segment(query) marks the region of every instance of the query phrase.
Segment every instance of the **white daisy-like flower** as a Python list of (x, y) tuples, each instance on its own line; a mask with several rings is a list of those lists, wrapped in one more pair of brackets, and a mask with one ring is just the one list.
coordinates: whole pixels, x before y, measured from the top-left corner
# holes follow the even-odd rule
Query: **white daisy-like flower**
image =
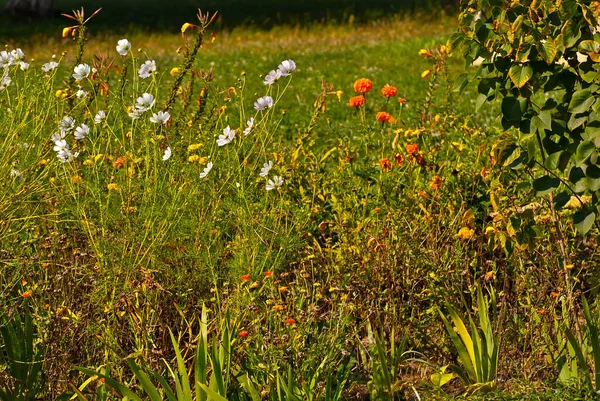
[(56, 144), (57, 142), (62, 140), (64, 139), (66, 135), (65, 133), (61, 131), (62, 132), (58, 132), (54, 133), (51, 137), (51, 140)]
[(206, 177), (209, 173), (211, 170), (213, 166), (213, 164), (212, 162), (208, 162), (205, 168), (204, 168), (202, 173), (200, 173), (200, 178), (202, 179)]
[(243, 132), (246, 137), (251, 131), (254, 126), (254, 121), (255, 121), (253, 117), (251, 117), (246, 123), (246, 127)]
[(158, 113), (153, 113), (153, 115), (150, 119), (150, 121), (156, 124), (166, 124), (169, 120), (171, 116), (168, 112), (159, 111)]
[(271, 161), (267, 161), (269, 162), (264, 163), (259, 175), (261, 177), (266, 177), (273, 166), (273, 162)]
[(42, 66), (42, 71), (45, 72), (49, 72), (57, 68), (58, 67), (58, 63), (57, 63), (53, 61), (47, 63)]
[(86, 97), (87, 97), (87, 92), (85, 90), (81, 90), (81, 89), (76, 92), (76, 96), (78, 99), (82, 99)]
[(154, 60), (148, 60), (143, 64), (141, 65), (138, 74), (140, 78), (145, 79), (151, 76), (157, 69), (156, 64)]
[(152, 95), (147, 93), (143, 93), (142, 96), (138, 97), (136, 101), (135, 109), (140, 113), (141, 113), (145, 112), (149, 110), (154, 106), (155, 102), (154, 96)]
[(80, 64), (74, 68), (74, 74), (72, 74), (72, 77), (76, 79), (78, 81), (80, 81), (88, 77), (91, 72), (91, 68), (89, 65), (85, 64)]
[(9, 176), (11, 178), (22, 178), (22, 172), (15, 168), (14, 168), (10, 171)]
[(120, 40), (119, 40), (117, 45), (116, 48), (117, 52), (122, 56), (126, 56), (130, 50), (131, 48), (131, 43), (126, 39), (122, 39)]
[(68, 147), (58, 151), (57, 156), (60, 161), (64, 163), (70, 162), (79, 156), (79, 152), (72, 153)]
[(1, 91), (7, 88), (12, 82), (12, 80), (8, 74), (8, 70), (4, 70), (4, 72), (1, 78), (0, 79), (0, 91)]
[(271, 108), (274, 104), (273, 98), (269, 96), (264, 96), (260, 98), (254, 103), (254, 108), (259, 111), (265, 110), (267, 108)]
[(23, 52), (20, 48), (19, 48), (12, 50), (10, 54), (12, 55), (14, 61), (16, 62), (21, 61), (24, 57), (25, 56)]
[(282, 74), (280, 70), (271, 70), (267, 75), (264, 80), (264, 84), (267, 85), (271, 85), (275, 83), (278, 79), (282, 77)]
[(284, 181), (282, 177), (280, 176), (274, 176), (273, 178), (268, 180), (266, 187), (266, 191), (276, 190), (282, 186)]
[(30, 64), (26, 62), (22, 61), (19, 64), (19, 68), (23, 71), (27, 70), (29, 68)]
[(223, 130), (223, 134), (218, 137), (217, 142), (218, 146), (223, 146), (228, 144), (234, 139), (235, 135), (235, 130), (231, 129), (229, 125)]
[(12, 54), (6, 51), (0, 51), (0, 68), (7, 68), (14, 64), (14, 58)]
[(84, 139), (89, 132), (89, 128), (86, 124), (82, 124), (76, 128), (74, 132), (74, 136), (76, 140), (80, 140)]
[(95, 125), (96, 124), (101, 124), (106, 118), (106, 114), (103, 110), (99, 110), (101, 111), (98, 111), (94, 118)]
[(128, 116), (134, 120), (139, 119), (141, 114), (141, 112), (136, 109), (132, 109), (132, 111), (128, 113)]
[(296, 65), (294, 61), (290, 59), (291, 60), (285, 60), (278, 66), (278, 70), (281, 74), (281, 76), (288, 76), (296, 69)]
[(170, 147), (167, 147), (164, 152), (164, 154), (162, 158), (163, 161), (167, 161), (172, 155), (172, 152)]
[(59, 152), (64, 149), (69, 149), (69, 145), (67, 143), (65, 139), (54, 140), (55, 145), (53, 148), (54, 151)]
[(61, 132), (68, 132), (74, 129), (75, 125), (75, 119), (69, 116), (65, 116), (60, 122), (59, 124), (59, 128)]

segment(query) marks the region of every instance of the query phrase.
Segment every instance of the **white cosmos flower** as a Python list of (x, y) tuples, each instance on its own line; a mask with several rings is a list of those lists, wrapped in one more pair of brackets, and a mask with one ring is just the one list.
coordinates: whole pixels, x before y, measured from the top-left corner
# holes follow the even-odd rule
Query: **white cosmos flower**
[(67, 148), (61, 149), (57, 154), (58, 159), (62, 162), (65, 163), (69, 162), (78, 157), (79, 153), (79, 152), (72, 153), (68, 147)]
[(282, 77), (282, 74), (280, 70), (271, 70), (267, 75), (264, 80), (264, 84), (267, 85), (271, 85), (275, 83), (278, 79)]
[(82, 124), (76, 128), (74, 134), (74, 136), (76, 140), (80, 140), (84, 139), (89, 132), (89, 128), (86, 124)]
[(137, 98), (135, 108), (137, 112), (141, 113), (145, 112), (149, 110), (154, 106), (155, 102), (154, 96), (150, 94), (146, 93), (143, 93), (142, 96)]
[(126, 39), (122, 39), (120, 40), (119, 40), (117, 45), (116, 48), (117, 52), (122, 56), (126, 56), (130, 50), (131, 48), (131, 43)]
[(140, 118), (141, 113), (136, 109), (133, 109), (132, 111), (128, 113), (128, 116), (133, 119), (135, 120)]
[(245, 128), (243, 132), (246, 137), (251, 131), (254, 126), (254, 119), (252, 116), (246, 123), (247, 127)]
[(9, 176), (11, 178), (22, 178), (22, 172), (15, 168), (14, 168), (10, 171)]
[(106, 118), (106, 114), (103, 110), (99, 110), (101, 111), (98, 111), (94, 118), (95, 125), (96, 124), (101, 124)]
[(59, 126), (59, 128), (61, 132), (68, 132), (74, 129), (75, 125), (75, 121), (72, 117), (68, 116), (66, 116), (60, 121)]
[(171, 157), (172, 153), (172, 152), (170, 147), (167, 147), (164, 152), (164, 154), (162, 158), (163, 161), (166, 161)]
[(254, 108), (259, 111), (264, 110), (267, 108), (271, 108), (273, 106), (274, 102), (271, 96), (264, 96), (260, 98), (254, 103)]
[(65, 138), (65, 133), (61, 131), (62, 132), (57, 132), (52, 135), (51, 138), (51, 139), (55, 144)]
[(91, 72), (91, 68), (89, 65), (85, 64), (80, 64), (74, 68), (74, 74), (72, 74), (72, 77), (76, 79), (78, 81), (80, 81), (88, 77)]
[(296, 65), (294, 61), (290, 59), (291, 60), (285, 60), (278, 66), (278, 70), (281, 74), (281, 76), (288, 76), (296, 69)]
[(235, 130), (230, 129), (230, 126), (228, 126), (223, 130), (223, 134), (218, 137), (217, 142), (218, 146), (223, 146), (228, 144), (234, 139), (235, 135)]
[(169, 120), (171, 115), (167, 112), (160, 111), (157, 113), (153, 113), (153, 115), (150, 119), (150, 121), (156, 124), (166, 124)]
[(269, 162), (264, 163), (263, 167), (260, 172), (259, 176), (262, 177), (266, 177), (273, 166), (273, 162), (271, 161), (267, 161)]
[(11, 51), (11, 54), (15, 62), (20, 61), (24, 58), (24, 54), (22, 50), (19, 48), (18, 48)]
[(6, 51), (0, 51), (0, 68), (7, 68), (14, 64), (14, 56)]
[(30, 64), (26, 62), (22, 61), (19, 64), (20, 69), (23, 71), (27, 70), (29, 68)]
[(212, 162), (208, 162), (207, 166), (204, 169), (202, 173), (200, 173), (200, 178), (202, 179), (206, 177), (209, 173), (211, 170), (213, 166), (213, 164)]
[(65, 139), (59, 139), (54, 141), (55, 145), (53, 148), (54, 151), (59, 152), (64, 149), (68, 149), (69, 147)]
[(58, 67), (58, 63), (51, 61), (52, 62), (47, 63), (42, 66), (42, 71), (45, 72), (49, 72), (57, 68)]
[(8, 74), (8, 70), (4, 70), (4, 74), (3, 72), (1, 79), (0, 77), (0, 91), (1, 91), (7, 88), (12, 82), (12, 80)]
[(81, 89), (76, 92), (76, 96), (79, 100), (80, 99), (87, 97), (87, 92)]
[(147, 60), (140, 68), (138, 73), (140, 77), (140, 78), (145, 79), (151, 76), (156, 70), (157, 69), (156, 64), (154, 60)]
[(275, 190), (279, 188), (283, 185), (283, 178), (280, 176), (274, 176), (273, 178), (268, 180), (266, 187), (267, 192), (268, 191)]

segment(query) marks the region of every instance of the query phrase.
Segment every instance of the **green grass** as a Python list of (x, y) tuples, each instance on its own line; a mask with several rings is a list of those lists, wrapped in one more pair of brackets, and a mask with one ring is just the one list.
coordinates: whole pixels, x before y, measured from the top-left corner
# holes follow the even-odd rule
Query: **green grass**
[[(179, 337), (186, 362), (193, 354), (203, 304), (210, 308), (209, 337), (218, 336), (226, 311), (231, 317), (232, 371), (243, 371), (261, 391), (274, 393), (281, 376), (300, 394), (323, 397), (325, 387), (345, 383), (344, 394), (369, 396), (369, 388), (393, 388), (408, 398), (417, 392), (433, 399), (436, 393), (428, 383), (433, 367), (453, 363), (456, 357), (436, 309), (448, 301), (464, 316), (471, 308), (478, 286), (497, 290), (500, 391), (484, 399), (564, 399), (578, 394), (576, 387), (555, 390), (556, 363), (545, 359), (558, 344), (555, 291), (562, 291), (552, 225), (542, 223), (548, 208), (535, 209), (541, 221), (536, 245), (511, 252), (505, 244), (519, 241), (511, 225), (532, 198), (517, 194), (516, 186), (529, 178), (502, 168), (495, 147), (508, 136), (499, 129), (494, 106), (474, 114), (474, 85), (460, 93), (447, 91), (464, 67), (460, 58), (435, 59), (450, 72), (447, 81), (441, 68), (435, 84), (420, 75), (435, 62), (418, 55), (419, 50), (443, 44), (455, 27), (455, 17), (443, 15), (410, 17), (395, 14), (371, 21), (369, 13), (350, 8), (322, 23), (300, 24), (316, 3), (296, 3), (298, 20), (274, 19), (284, 25), (242, 20), (243, 6), (236, 7), (237, 19), (214, 26), (216, 40), (210, 44), (210, 33), (193, 66), (198, 72), (192, 84), (187, 77), (171, 111), (172, 124), (159, 128), (148, 121), (149, 113), (135, 123), (126, 114), (141, 92), (152, 92), (158, 100), (154, 113), (166, 102), (175, 79), (168, 72), (185, 59), (174, 50), (186, 43), (178, 30), (183, 22), (193, 22), (193, 15), (172, 14), (159, 31), (122, 23), (131, 17), (108, 6), (93, 20), (82, 61), (91, 64), (94, 56), (108, 52), (107, 62), (130, 68), (124, 77), (118, 69), (98, 68), (110, 87), (110, 96), (99, 95), (90, 102), (57, 98), (56, 91), (67, 89), (77, 51), (73, 39), (59, 36), (66, 21), (51, 21), (35, 30), (22, 25), (0, 28), (0, 38), (34, 59), (28, 72), (11, 71), (15, 83), (0, 95), (0, 174), (8, 179), (0, 190), (0, 324), (25, 306), (23, 295), (28, 294), (37, 334), (46, 352), (44, 396), (50, 399), (69, 389), (69, 372), (74, 365), (103, 370), (135, 389), (122, 358), (128, 356), (166, 376), (165, 365), (175, 360), (168, 327)], [(67, 142), (82, 153), (74, 163), (58, 162), (50, 137), (67, 114), (91, 126), (89, 137), (76, 145), (71, 134)], [(374, 371), (374, 330), (378, 333), (378, 358), (383, 361), (393, 348), (388, 342), (407, 336), (407, 346), (430, 364), (418, 364), (406, 355), (390, 355), (400, 373), (384, 386), (371, 385), (382, 376)], [(284, 95), (272, 111), (255, 114), (266, 118), (244, 139), (245, 120), (254, 115), (253, 102), (269, 90)], [(263, 85), (263, 76), (285, 59), (293, 59), (299, 68), (272, 90)], [(361, 111), (347, 106), (355, 79), (369, 77), (375, 85)], [(267, 192), (258, 171), (268, 159), (274, 162), (273, 174), (285, 178), (281, 189)], [(155, 59), (159, 70), (154, 79), (138, 80), (136, 65), (148, 59)], [(64, 53), (60, 69), (49, 78), (40, 72), (40, 65)], [(219, 148), (215, 141), (227, 125), (239, 129), (234, 142)], [(408, 101), (402, 109), (396, 97), (387, 101), (378, 91), (388, 82)], [(125, 36), (133, 43), (133, 53), (125, 59), (116, 56), (116, 42)], [(581, 279), (593, 276), (598, 256), (590, 245)], [(574, 254), (580, 245), (566, 218), (560, 221)], [(529, 389), (513, 385), (506, 378), (537, 384), (546, 393), (528, 396)], [(382, 125), (374, 119), (378, 111), (387, 110), (399, 121)], [(95, 125), (91, 120), (100, 108), (109, 112), (109, 124)], [(205, 112), (194, 119), (203, 87), (208, 88)], [(209, 158), (216, 164), (205, 180), (199, 177)], [(444, 390), (456, 395), (464, 389), (455, 379)], [(420, 156), (411, 155), (406, 146), (419, 144)], [(161, 160), (167, 145), (174, 153), (168, 161)], [(83, 390), (88, 395), (101, 384), (93, 382)], [(211, 70), (215, 77), (210, 83), (200, 77)], [(10, 381), (0, 361), (0, 380)], [(72, 374), (72, 383), (83, 384), (85, 378)], [(230, 396), (241, 391), (232, 379)], [(322, 82), (332, 85), (322, 99)], [(154, 16), (158, 2), (145, 10)], [(121, 99), (119, 79), (126, 77)]]

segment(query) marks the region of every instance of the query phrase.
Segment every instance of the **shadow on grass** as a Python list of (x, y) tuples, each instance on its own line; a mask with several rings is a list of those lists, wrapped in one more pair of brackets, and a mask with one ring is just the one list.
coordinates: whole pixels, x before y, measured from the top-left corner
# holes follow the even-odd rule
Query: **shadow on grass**
[[(198, 7), (207, 12), (219, 11), (219, 17), (215, 24), (215, 29), (228, 29), (239, 26), (250, 26), (260, 29), (268, 29), (277, 25), (309, 25), (315, 22), (335, 23), (353, 21), (359, 23), (383, 17), (387, 15), (405, 12), (426, 11), (435, 12), (445, 7), (451, 7), (457, 0), (218, 0), (181, 0), (175, 1), (151, 0), (56, 0), (56, 17), (49, 19), (40, 19), (29, 17), (11, 17), (7, 15), (0, 15), (0, 41), (22, 38), (33, 34), (50, 33), (54, 34), (69, 23), (60, 13), (69, 13), (83, 5), (89, 14), (99, 7), (103, 8), (102, 12), (90, 22), (90, 28), (96, 32), (108, 30), (117, 33), (134, 30), (151, 31), (164, 30), (175, 31), (185, 22), (194, 22)], [(4, 7), (6, 0), (0, 0), (0, 10)]]

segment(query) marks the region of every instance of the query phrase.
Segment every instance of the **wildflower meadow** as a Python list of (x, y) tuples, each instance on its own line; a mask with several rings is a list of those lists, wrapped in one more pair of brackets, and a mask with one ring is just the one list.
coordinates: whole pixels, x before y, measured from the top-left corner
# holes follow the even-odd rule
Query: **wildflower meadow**
[(378, 0), (352, 9), (327, 0), (306, 11), (270, 12), (280, 5), (265, 2), (263, 19), (240, 5), (239, 14), (200, 9), (173, 22), (161, 15), (160, 26), (126, 24), (136, 20), (109, 1), (102, 8), (85, 5), (47, 20), (0, 15), (0, 260), (0, 400), (334, 401), (339, 400), (593, 400), (600, 396), (599, 274), (600, 137), (600, 2), (589, 0), (470, 0), (402, 5)]

